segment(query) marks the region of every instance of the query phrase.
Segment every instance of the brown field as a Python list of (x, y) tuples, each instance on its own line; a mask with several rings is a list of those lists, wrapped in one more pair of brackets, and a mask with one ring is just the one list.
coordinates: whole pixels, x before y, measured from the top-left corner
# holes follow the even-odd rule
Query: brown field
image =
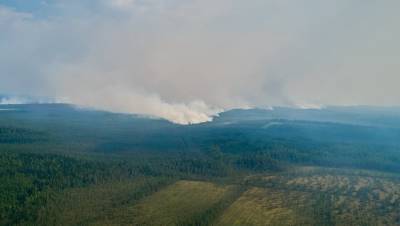
[(229, 191), (230, 187), (228, 186), (218, 186), (212, 183), (205, 182), (185, 181), (180, 181), (145, 199), (137, 205), (132, 208), (132, 216), (134, 217), (136, 225), (178, 225), (203, 212), (224, 198), (224, 195)]
[[(54, 212), (61, 215), (54, 215), (53, 219), (60, 219), (80, 225), (146, 225), (163, 226), (184, 225), (251, 226), (312, 225), (319, 226), (323, 225), (354, 226), (400, 226), (400, 178), (394, 175), (377, 172), (310, 167), (301, 167), (278, 173), (268, 173), (245, 176), (241, 182), (233, 184), (218, 185), (212, 182), (182, 180), (166, 186), (161, 184), (159, 190), (148, 194), (137, 193), (144, 182), (122, 182), (118, 184), (108, 184), (86, 188), (73, 189), (59, 199), (52, 202)], [(63, 202), (63, 209), (57, 209), (58, 202)], [(54, 224), (62, 225), (62, 221), (58, 221)], [(94, 197), (104, 197), (99, 199)]]
[(226, 210), (217, 222), (216, 225), (226, 226), (233, 225), (231, 226), (237, 225), (239, 226), (246, 225), (309, 225), (312, 223), (312, 219), (303, 216), (299, 210), (303, 209), (306, 201), (310, 196), (309, 194), (302, 192), (293, 192), (287, 193), (282, 191), (269, 189), (257, 188), (250, 188), (235, 202)]

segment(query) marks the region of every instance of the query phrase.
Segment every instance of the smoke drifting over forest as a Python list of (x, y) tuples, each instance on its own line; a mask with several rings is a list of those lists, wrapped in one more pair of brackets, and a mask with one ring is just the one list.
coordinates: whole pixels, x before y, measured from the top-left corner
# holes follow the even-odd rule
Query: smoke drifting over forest
[(0, 94), (41, 96), (63, 100), (74, 104), (119, 112), (146, 114), (164, 118), (174, 122), (184, 124), (208, 121), (220, 111), (233, 108), (264, 107), (277, 105), (294, 106), (305, 108), (326, 105), (400, 105), (399, 71), (400, 54), (400, 30), (398, 26), (400, 2), (395, 0), (377, 1), (350, 1), (344, 0), (328, 2), (319, 1), (259, 0), (249, 1), (227, 0), (67, 0), (38, 1), (23, 4), (18, 1), (0, 1)]

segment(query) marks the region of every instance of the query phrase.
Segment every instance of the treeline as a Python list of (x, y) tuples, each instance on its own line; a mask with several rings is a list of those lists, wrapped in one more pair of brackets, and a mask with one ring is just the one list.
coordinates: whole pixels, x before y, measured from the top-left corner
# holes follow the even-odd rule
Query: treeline
[(223, 199), (212, 206), (212, 207), (197, 215), (193, 216), (187, 220), (179, 223), (178, 222), (177, 226), (204, 226), (213, 225), (216, 221), (227, 208), (231, 205), (245, 192), (246, 188), (245, 186), (236, 186), (235, 188), (231, 188), (233, 189), (227, 193)]
[(48, 200), (45, 206), (39, 209), (39, 213), (35, 223), (37, 225), (83, 225), (112, 225), (131, 225), (132, 217), (129, 208), (133, 206), (142, 199), (162, 189), (176, 181), (172, 178), (158, 177), (137, 177), (139, 178), (116, 181), (112, 181), (101, 184), (97, 184), (79, 188), (71, 188), (57, 194), (53, 198)]
[(104, 164), (86, 161), (55, 155), (46, 155), (23, 153), (12, 153), (2, 152), (0, 156), (0, 225), (13, 225), (22, 222), (32, 222), (36, 217), (37, 209), (43, 205), (53, 194), (69, 187), (85, 186), (91, 184), (101, 181), (110, 176), (110, 172), (107, 169)]
[(44, 133), (28, 129), (19, 128), (13, 127), (0, 127), (0, 143), (7, 144), (24, 144), (36, 142), (45, 141), (46, 139), (46, 134)]
[[(180, 153), (159, 154), (151, 157), (146, 154), (138, 153), (123, 160), (119, 158), (113, 158), (105, 160), (94, 157), (91, 159), (87, 157), (83, 158), (69, 157), (60, 155), (1, 151), (0, 156), (0, 225), (16, 225), (22, 222), (37, 222), (39, 210), (58, 194), (68, 188), (76, 188), (121, 181), (134, 181), (139, 178), (165, 178), (170, 180), (181, 179), (210, 179), (216, 177), (226, 177), (233, 173), (231, 168), (221, 161), (202, 155), (195, 155), (191, 156)], [(142, 193), (154, 190), (150, 184), (141, 188)]]

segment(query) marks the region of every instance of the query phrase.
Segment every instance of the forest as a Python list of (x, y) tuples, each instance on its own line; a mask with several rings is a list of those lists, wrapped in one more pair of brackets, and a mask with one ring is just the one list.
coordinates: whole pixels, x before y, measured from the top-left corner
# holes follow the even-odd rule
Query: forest
[(0, 225), (400, 225), (400, 113), (398, 109), (356, 108), (329, 108), (325, 110), (306, 110), (283, 108), (272, 110), (234, 110), (223, 113), (211, 122), (186, 126), (174, 124), (164, 120), (135, 115), (119, 114), (78, 108), (62, 104), (7, 105), (10, 110), (0, 112)]

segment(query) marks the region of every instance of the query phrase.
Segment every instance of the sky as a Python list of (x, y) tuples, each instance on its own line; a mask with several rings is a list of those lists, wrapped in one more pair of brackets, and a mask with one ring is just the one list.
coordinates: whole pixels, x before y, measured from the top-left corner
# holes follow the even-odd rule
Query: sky
[(400, 0), (342, 0), (332, 1), (310, 0), (66, 0), (0, 0), (0, 94), (34, 96), (115, 112), (142, 114), (164, 118), (176, 123), (186, 124), (210, 121), (215, 114), (228, 109), (279, 106), (310, 108), (333, 105), (368, 105), (387, 106), (400, 105), (400, 23)]

